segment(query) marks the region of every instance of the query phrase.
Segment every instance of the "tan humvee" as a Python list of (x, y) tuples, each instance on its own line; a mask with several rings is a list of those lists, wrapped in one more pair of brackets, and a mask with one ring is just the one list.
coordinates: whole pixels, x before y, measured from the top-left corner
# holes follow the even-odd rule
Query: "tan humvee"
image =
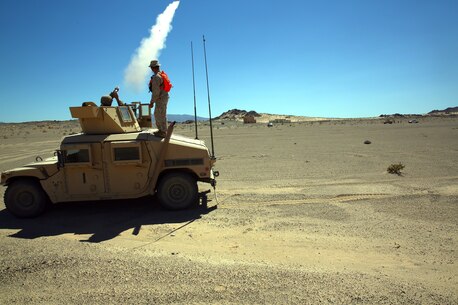
[(203, 141), (172, 134), (174, 122), (170, 125), (165, 138), (156, 137), (151, 129), (141, 129), (151, 127), (151, 114), (148, 105), (137, 103), (121, 106), (97, 106), (90, 101), (79, 107), (69, 107), (73, 118), (78, 118), (82, 129), (82, 133), (64, 137), (54, 157), (28, 164), (24, 166), (6, 171), (1, 174), (1, 184), (7, 186), (4, 198), (6, 208), (17, 217), (33, 217), (43, 212), (49, 202), (54, 203), (60, 202), (138, 198), (149, 195), (156, 195), (161, 205), (169, 209), (183, 209), (199, 202), (198, 181), (209, 183), (215, 187), (217, 172), (212, 170), (216, 159), (211, 157)]

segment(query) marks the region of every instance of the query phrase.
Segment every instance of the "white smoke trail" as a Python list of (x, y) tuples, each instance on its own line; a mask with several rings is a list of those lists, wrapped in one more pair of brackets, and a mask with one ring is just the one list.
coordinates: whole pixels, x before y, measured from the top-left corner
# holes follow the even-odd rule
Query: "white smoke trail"
[(148, 66), (152, 59), (158, 59), (161, 51), (165, 46), (165, 42), (168, 34), (172, 28), (171, 24), (176, 10), (179, 4), (179, 1), (174, 1), (173, 3), (169, 4), (162, 14), (159, 15), (156, 20), (156, 24), (151, 27), (149, 37), (142, 39), (139, 47), (135, 52), (128, 66), (125, 71), (124, 80), (127, 86), (138, 92), (145, 88), (145, 84), (150, 69)]

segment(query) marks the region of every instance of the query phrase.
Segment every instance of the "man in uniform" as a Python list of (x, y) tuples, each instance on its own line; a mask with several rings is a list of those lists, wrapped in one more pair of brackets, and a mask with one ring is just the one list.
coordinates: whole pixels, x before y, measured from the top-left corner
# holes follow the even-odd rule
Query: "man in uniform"
[(167, 129), (167, 121), (166, 116), (167, 104), (169, 99), (169, 95), (167, 91), (163, 90), (164, 86), (163, 84), (163, 80), (160, 74), (160, 63), (156, 60), (152, 60), (149, 66), (154, 74), (151, 78), (150, 85), (150, 90), (152, 93), (150, 104), (151, 109), (155, 103), (156, 104), (154, 112), (154, 116), (156, 124), (158, 131), (154, 133), (156, 136), (165, 137)]

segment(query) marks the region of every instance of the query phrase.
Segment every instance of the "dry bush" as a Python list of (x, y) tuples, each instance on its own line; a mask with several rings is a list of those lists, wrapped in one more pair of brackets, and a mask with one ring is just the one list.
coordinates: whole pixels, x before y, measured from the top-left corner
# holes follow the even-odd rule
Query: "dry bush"
[(396, 174), (400, 176), (402, 175), (401, 170), (402, 170), (406, 167), (401, 163), (397, 163), (399, 164), (392, 164), (387, 168), (387, 172), (391, 174)]

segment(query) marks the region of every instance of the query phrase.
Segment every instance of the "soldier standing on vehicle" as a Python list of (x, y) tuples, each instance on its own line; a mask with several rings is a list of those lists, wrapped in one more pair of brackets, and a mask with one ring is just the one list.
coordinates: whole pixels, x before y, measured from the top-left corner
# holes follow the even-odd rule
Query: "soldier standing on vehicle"
[(149, 85), (149, 89), (152, 94), (150, 105), (151, 109), (155, 103), (154, 117), (158, 131), (154, 133), (156, 136), (165, 137), (167, 129), (167, 122), (166, 113), (169, 96), (168, 92), (169, 92), (172, 86), (168, 77), (166, 73), (160, 69), (160, 63), (156, 60), (152, 60), (149, 66), (154, 74), (151, 78)]

